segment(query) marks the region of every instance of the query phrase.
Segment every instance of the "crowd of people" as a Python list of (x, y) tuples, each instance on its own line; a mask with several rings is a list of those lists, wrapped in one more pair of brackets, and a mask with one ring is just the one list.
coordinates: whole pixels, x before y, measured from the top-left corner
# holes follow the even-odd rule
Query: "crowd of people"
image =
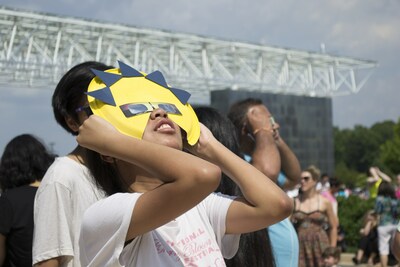
[[(233, 104), (226, 116), (212, 107), (191, 107), (188, 101), (190, 94), (183, 90), (170, 87), (160, 72), (145, 74), (119, 61), (119, 68), (92, 61), (75, 65), (60, 80), (53, 93), (52, 106), (57, 123), (76, 138), (78, 144), (68, 155), (54, 156), (39, 138), (26, 134), (15, 137), (5, 148), (0, 163), (0, 266), (78, 267), (83, 266), (187, 266), (338, 267), (342, 241), (336, 196), (340, 195), (340, 182), (312, 165), (302, 169), (299, 160), (280, 134), (280, 125), (261, 100), (248, 98)], [(372, 265), (377, 257), (383, 267), (388, 266), (389, 254), (400, 257), (399, 188), (395, 189), (390, 177), (374, 166), (370, 170), (368, 197), (376, 199), (375, 209), (366, 212), (360, 235), (360, 245), (353, 260), (356, 265), (364, 261)]]

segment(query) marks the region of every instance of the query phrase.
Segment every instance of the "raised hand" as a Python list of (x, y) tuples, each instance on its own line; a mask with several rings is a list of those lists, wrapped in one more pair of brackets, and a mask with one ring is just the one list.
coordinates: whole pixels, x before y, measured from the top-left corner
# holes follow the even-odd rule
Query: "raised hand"
[(79, 128), (79, 133), (76, 139), (79, 145), (98, 152), (104, 155), (107, 155), (107, 147), (113, 146), (112, 145), (113, 140), (117, 140), (118, 135), (122, 135), (115, 127), (101, 117), (93, 115), (86, 119), (83, 123)]
[(187, 144), (185, 144), (185, 149), (189, 151), (191, 153), (204, 159), (209, 159), (210, 155), (209, 153), (210, 147), (212, 142), (218, 142), (215, 138), (211, 132), (206, 126), (201, 123), (200, 124), (200, 136), (198, 141), (195, 145), (191, 146)]

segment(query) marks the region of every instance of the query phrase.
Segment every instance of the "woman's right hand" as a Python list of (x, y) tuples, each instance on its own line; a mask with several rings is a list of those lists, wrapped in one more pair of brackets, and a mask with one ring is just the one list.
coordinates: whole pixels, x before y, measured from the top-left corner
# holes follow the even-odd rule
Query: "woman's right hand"
[(116, 140), (114, 136), (120, 134), (114, 126), (104, 119), (96, 115), (92, 115), (87, 119), (83, 123), (79, 128), (79, 133), (76, 139), (79, 145), (98, 152), (104, 155), (107, 155), (107, 148), (112, 144), (112, 140)]
[(250, 133), (254, 133), (254, 131), (261, 129), (267, 130), (273, 133), (273, 128), (271, 124), (269, 119), (271, 115), (268, 109), (263, 105), (256, 105), (249, 108), (249, 109), (246, 115), (247, 117), (247, 129)]
[(211, 132), (206, 126), (201, 123), (200, 124), (200, 135), (199, 139), (195, 145), (191, 146), (187, 144), (185, 144), (185, 149), (186, 149), (191, 153), (201, 158), (208, 160), (210, 160), (211, 155), (210, 154), (210, 148), (211, 144), (213, 141), (217, 141)]

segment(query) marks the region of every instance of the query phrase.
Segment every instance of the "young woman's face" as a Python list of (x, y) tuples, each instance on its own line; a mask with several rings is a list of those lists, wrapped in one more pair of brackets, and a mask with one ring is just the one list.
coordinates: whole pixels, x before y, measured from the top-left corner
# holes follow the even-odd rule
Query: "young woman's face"
[(151, 142), (177, 149), (182, 150), (183, 146), (181, 129), (178, 125), (168, 118), (167, 113), (162, 109), (159, 108), (152, 111), (149, 118), (148, 122), (144, 131), (142, 139)]
[(311, 173), (307, 171), (303, 171), (301, 174), (301, 189), (303, 192), (307, 191), (316, 186), (316, 182), (312, 177)]

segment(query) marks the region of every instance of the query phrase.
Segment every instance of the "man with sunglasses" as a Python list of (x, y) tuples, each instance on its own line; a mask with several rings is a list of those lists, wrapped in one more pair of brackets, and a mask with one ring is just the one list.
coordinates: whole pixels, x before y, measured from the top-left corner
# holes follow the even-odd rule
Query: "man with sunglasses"
[[(241, 150), (250, 163), (276, 183), (286, 191), (294, 188), (299, 182), (301, 171), (300, 165), (298, 159), (280, 135), (279, 132), (280, 125), (276, 122), (266, 106), (258, 99), (249, 98), (238, 102), (232, 105), (228, 115), (238, 131)], [(295, 230), (288, 218), (267, 228), (270, 236), (274, 256), (277, 267), (298, 267), (298, 262), (299, 248), (297, 235)]]

